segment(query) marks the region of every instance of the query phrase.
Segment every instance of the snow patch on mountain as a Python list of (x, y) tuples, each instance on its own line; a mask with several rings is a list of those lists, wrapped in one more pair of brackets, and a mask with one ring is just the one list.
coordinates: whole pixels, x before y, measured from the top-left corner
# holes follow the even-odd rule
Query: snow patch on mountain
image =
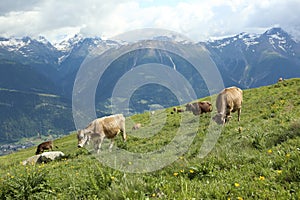
[(77, 44), (85, 38), (80, 34), (77, 34), (72, 37), (66, 38), (66, 40), (64, 40), (59, 43), (55, 43), (54, 46), (57, 50), (64, 52), (69, 52), (72, 48), (73, 46)]
[(30, 43), (30, 41), (24, 42), (23, 40), (14, 38), (9, 39), (3, 38), (1, 38), (0, 41), (0, 47), (6, 48), (9, 51), (17, 51), (21, 48), (25, 46)]

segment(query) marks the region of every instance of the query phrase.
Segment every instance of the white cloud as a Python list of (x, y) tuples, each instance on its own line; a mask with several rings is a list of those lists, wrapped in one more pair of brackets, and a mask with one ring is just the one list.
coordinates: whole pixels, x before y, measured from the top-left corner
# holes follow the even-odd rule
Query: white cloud
[(66, 0), (62, 1), (50, 0), (39, 1), (33, 0), (24, 2), (24, 1), (17, 0), (15, 5), (9, 3), (5, 9), (0, 9), (0, 36), (22, 36), (27, 35), (32, 36), (43, 35), (53, 41), (61, 38), (65, 35), (72, 34), (80, 32), (87, 36), (101, 36), (110, 37), (131, 30), (143, 28), (160, 28), (167, 29), (178, 32), (187, 36), (196, 41), (205, 40), (212, 36), (216, 37), (235, 34), (248, 31), (255, 32), (260, 32), (276, 24), (291, 32), (295, 33), (300, 32), (299, 22), (300, 2), (296, 0), (255, 0), (251, 1), (241, 0), (233, 0), (229, 1), (221, 0), (202, 0), (178, 1), (149, 0), (145, 1), (137, 0), (113, 0), (109, 1), (101, 0), (90, 0), (80, 1)]

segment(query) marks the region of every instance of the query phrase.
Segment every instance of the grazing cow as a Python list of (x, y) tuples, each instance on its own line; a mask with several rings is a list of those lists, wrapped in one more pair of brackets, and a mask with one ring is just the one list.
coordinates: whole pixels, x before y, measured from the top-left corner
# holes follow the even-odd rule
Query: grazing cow
[(208, 101), (199, 101), (201, 102), (188, 103), (186, 106), (186, 111), (189, 111), (193, 112), (194, 115), (199, 115), (203, 113), (211, 112), (212, 110), (212, 104)]
[(137, 130), (141, 128), (141, 123), (136, 123), (132, 128), (132, 130)]
[(171, 112), (171, 114), (184, 112), (184, 110), (180, 108), (174, 107), (173, 110), (175, 112)]
[(86, 144), (88, 144), (90, 140), (92, 141), (94, 145), (94, 149), (99, 153), (101, 146), (102, 143), (105, 137), (106, 138), (111, 139), (111, 143), (109, 147), (110, 151), (113, 146), (114, 140), (114, 138), (121, 132), (122, 132), (123, 140), (126, 141), (125, 123), (125, 119), (123, 115), (121, 114), (115, 114), (117, 115), (113, 115), (100, 118), (93, 120), (86, 128), (82, 130), (78, 130), (77, 136), (78, 142), (78, 147), (82, 147)]
[(213, 118), (214, 121), (219, 124), (224, 124), (229, 121), (231, 112), (233, 112), (237, 111), (238, 113), (238, 121), (240, 121), (240, 117), (242, 104), (243, 98), (243, 92), (240, 88), (234, 87), (228, 87), (230, 88), (226, 88), (219, 93), (216, 100), (217, 113)]
[(46, 141), (48, 142), (44, 142), (38, 145), (36, 152), (36, 156), (37, 155), (44, 152), (44, 150), (51, 150), (52, 152), (53, 146), (53, 141)]

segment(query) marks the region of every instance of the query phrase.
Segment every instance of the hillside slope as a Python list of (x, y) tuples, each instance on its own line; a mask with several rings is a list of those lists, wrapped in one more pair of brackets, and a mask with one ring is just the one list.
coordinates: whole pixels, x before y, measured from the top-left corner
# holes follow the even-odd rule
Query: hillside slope
[[(198, 131), (187, 152), (178, 156), (177, 160), (171, 164), (159, 170), (149, 173), (129, 173), (115, 170), (102, 164), (97, 160), (102, 157), (90, 153), (84, 149), (78, 149), (75, 133), (54, 141), (58, 148), (65, 153), (66, 157), (58, 161), (34, 166), (23, 166), (19, 163), (30, 156), (34, 155), (35, 149), (31, 148), (5, 156), (0, 157), (0, 198), (11, 198), (90, 199), (148, 199), (152, 198), (171, 199), (300, 199), (300, 192), (300, 79), (290, 79), (276, 84), (254, 89), (244, 90), (244, 98), (241, 121), (237, 122), (235, 112), (230, 123), (223, 127), (220, 137), (210, 153), (204, 159), (198, 156), (209, 126), (211, 117), (208, 113), (197, 117), (189, 113), (171, 115), (171, 108), (157, 112), (155, 120), (147, 113), (136, 115), (126, 119), (127, 126), (128, 140), (125, 145), (118, 136), (115, 145), (119, 148), (133, 152), (150, 152), (160, 148), (171, 142), (178, 130), (185, 132), (190, 131), (180, 129), (183, 120), (199, 122)], [(133, 122), (142, 122), (143, 127), (137, 132), (130, 130)], [(152, 133), (159, 121), (163, 124), (156, 135)], [(140, 134), (151, 135), (150, 138), (133, 137)], [(150, 159), (144, 164), (149, 165), (159, 161)], [(108, 148), (107, 140), (102, 148)], [(126, 163), (131, 166), (136, 163)], [(204, 100), (215, 99), (208, 97)], [(212, 117), (216, 111), (215, 106)], [(118, 152), (115, 148), (113, 151)]]
[(11, 143), (19, 140), (23, 138), (28, 138), (39, 135), (41, 136), (58, 135), (62, 135), (69, 131), (74, 130), (74, 125), (72, 116), (72, 112), (69, 101), (57, 95), (34, 92), (27, 92), (14, 89), (0, 88), (0, 121), (1, 119), (0, 127), (1, 131), (0, 132), (1, 139), (0, 140), (0, 144)]

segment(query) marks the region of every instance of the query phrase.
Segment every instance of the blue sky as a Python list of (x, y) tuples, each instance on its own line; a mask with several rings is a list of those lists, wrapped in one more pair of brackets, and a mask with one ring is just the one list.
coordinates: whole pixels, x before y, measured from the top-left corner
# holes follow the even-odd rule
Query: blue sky
[(270, 27), (280, 26), (296, 38), (300, 39), (300, 25), (299, 20), (300, 16), (300, 0), (225, 0), (194, 0), (184, 1), (176, 0), (174, 1), (168, 0), (86, 0), (82, 1), (70, 0), (59, 1), (55, 0), (1, 0), (0, 15), (0, 36), (5, 37), (40, 36), (44, 36), (49, 40), (53, 42), (58, 42), (66, 37), (69, 37), (79, 32), (84, 36), (98, 36), (104, 38), (109, 38), (119, 34), (137, 29), (148, 28), (154, 28), (165, 29), (177, 32), (195, 41), (203, 41), (213, 38), (237, 34), (242, 32), (257, 33), (262, 33)]

